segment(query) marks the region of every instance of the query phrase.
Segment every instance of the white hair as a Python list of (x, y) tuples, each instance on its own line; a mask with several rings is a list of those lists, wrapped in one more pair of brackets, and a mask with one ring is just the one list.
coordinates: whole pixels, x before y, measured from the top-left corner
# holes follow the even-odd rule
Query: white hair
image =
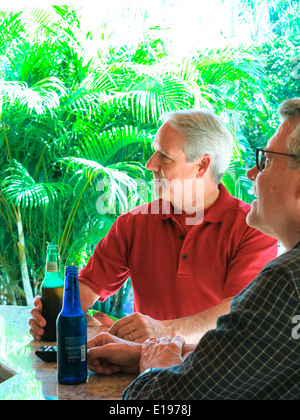
[(204, 110), (189, 110), (170, 113), (165, 115), (163, 119), (165, 123), (169, 123), (171, 127), (178, 131), (185, 136), (185, 142), (183, 148), (185, 154), (188, 162), (194, 162), (206, 154), (211, 157), (211, 171), (214, 181), (218, 184), (220, 183), (224, 174), (230, 163), (233, 150), (233, 140), (231, 135), (220, 119), (210, 111)]
[[(287, 120), (291, 118), (297, 118), (298, 116), (299, 121), (297, 126), (290, 136), (287, 146), (287, 153), (296, 156), (300, 156), (300, 98), (290, 99), (285, 101), (280, 105), (278, 110), (280, 118), (282, 122)], [(288, 161), (289, 166), (293, 169), (297, 169), (300, 168), (300, 159), (289, 158)]]

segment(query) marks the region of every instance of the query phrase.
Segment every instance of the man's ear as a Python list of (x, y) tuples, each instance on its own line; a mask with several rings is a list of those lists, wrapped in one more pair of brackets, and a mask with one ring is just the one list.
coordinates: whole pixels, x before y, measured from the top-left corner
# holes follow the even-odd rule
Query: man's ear
[(205, 155), (199, 159), (196, 163), (196, 177), (199, 178), (203, 178), (203, 177), (207, 172), (210, 167), (211, 163), (211, 158), (209, 155)]

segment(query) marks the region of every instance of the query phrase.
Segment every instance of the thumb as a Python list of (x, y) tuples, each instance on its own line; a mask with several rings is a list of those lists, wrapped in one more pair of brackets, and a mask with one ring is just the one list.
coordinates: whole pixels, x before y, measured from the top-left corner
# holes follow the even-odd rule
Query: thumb
[(113, 344), (107, 344), (100, 347), (92, 347), (88, 349), (88, 357), (90, 361), (97, 359), (101, 359), (105, 360), (106, 359), (108, 360), (118, 352), (119, 352), (119, 346), (117, 346)]
[(88, 341), (87, 346), (88, 349), (93, 347), (102, 346), (108, 343), (113, 342), (113, 340), (110, 334), (104, 332), (97, 335)]
[(173, 342), (178, 346), (178, 348), (182, 350), (182, 349), (186, 342), (184, 338), (180, 336), (175, 336), (172, 341)]

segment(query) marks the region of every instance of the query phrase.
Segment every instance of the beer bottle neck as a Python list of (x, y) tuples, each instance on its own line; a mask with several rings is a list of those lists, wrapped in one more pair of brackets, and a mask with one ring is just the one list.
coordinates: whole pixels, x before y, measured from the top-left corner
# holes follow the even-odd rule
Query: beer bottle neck
[(61, 277), (59, 271), (59, 258), (57, 250), (57, 247), (53, 247), (49, 249), (48, 248), (46, 263), (46, 269), (45, 278), (43, 282), (42, 287), (49, 288), (54, 288), (63, 287), (64, 285), (63, 279)]
[(64, 300), (63, 305), (63, 309), (62, 314), (65, 316), (78, 316), (84, 314), (81, 308), (80, 295), (79, 291), (78, 276), (78, 272), (77, 267), (66, 267), (65, 276)]
[(59, 272), (59, 259), (57, 247), (53, 247), (55, 246), (48, 248), (46, 264), (46, 272)]
[(46, 266), (46, 272), (48, 273), (52, 273), (59, 272), (58, 259), (56, 260), (58, 261), (47, 261)]

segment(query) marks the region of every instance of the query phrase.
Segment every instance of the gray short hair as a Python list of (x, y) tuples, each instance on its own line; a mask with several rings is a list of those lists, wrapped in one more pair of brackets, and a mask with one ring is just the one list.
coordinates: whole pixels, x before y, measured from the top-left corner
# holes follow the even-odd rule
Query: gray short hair
[[(279, 115), (282, 122), (287, 120), (290, 118), (299, 118), (299, 122), (296, 128), (290, 136), (287, 146), (287, 153), (297, 156), (300, 156), (300, 98), (294, 98), (283, 102), (279, 107)], [(288, 158), (288, 165), (293, 169), (300, 169), (300, 159)]]
[(230, 163), (233, 150), (233, 138), (221, 120), (214, 114), (210, 111), (204, 110), (189, 110), (170, 113), (163, 116), (163, 121), (169, 123), (171, 127), (183, 134), (185, 137), (185, 142), (183, 148), (185, 154), (188, 162), (192, 162), (197, 160), (206, 154), (210, 156), (212, 161), (211, 166), (212, 177), (217, 184), (221, 183), (222, 178)]

